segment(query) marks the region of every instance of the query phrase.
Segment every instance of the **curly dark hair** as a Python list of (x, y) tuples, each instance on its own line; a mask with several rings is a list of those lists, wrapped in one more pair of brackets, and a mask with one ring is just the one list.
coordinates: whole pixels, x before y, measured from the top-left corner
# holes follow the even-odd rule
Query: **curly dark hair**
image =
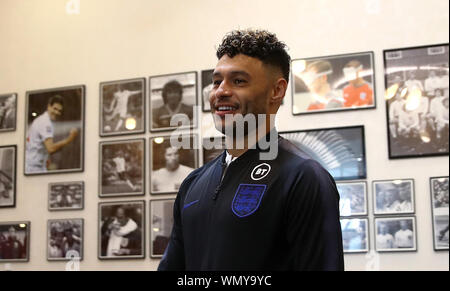
[(219, 59), (226, 54), (231, 58), (239, 54), (242, 54), (259, 59), (265, 64), (274, 66), (280, 69), (287, 82), (289, 81), (290, 63), (291, 59), (289, 55), (286, 51), (286, 45), (282, 42), (279, 41), (276, 35), (265, 30), (257, 30), (247, 29), (245, 30), (235, 30), (230, 32), (223, 38), (222, 42), (218, 48), (216, 54), (217, 58)]

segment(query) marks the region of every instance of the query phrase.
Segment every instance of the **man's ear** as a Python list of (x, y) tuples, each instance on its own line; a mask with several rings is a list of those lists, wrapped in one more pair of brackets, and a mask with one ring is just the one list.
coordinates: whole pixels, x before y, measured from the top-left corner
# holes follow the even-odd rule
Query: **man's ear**
[(277, 78), (275, 85), (273, 89), (273, 93), (269, 101), (271, 104), (275, 104), (277, 103), (281, 104), (286, 92), (288, 84), (286, 80), (283, 78), (279, 78), (278, 80)]

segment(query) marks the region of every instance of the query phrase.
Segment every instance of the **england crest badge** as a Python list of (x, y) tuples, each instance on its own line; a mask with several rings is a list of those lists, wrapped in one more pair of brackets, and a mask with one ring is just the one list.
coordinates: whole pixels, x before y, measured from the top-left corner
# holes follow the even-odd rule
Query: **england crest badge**
[(237, 216), (242, 218), (248, 216), (252, 214), (257, 210), (260, 205), (261, 201), (266, 189), (267, 185), (249, 184), (240, 184), (235, 194), (234, 198), (232, 202), (232, 210)]

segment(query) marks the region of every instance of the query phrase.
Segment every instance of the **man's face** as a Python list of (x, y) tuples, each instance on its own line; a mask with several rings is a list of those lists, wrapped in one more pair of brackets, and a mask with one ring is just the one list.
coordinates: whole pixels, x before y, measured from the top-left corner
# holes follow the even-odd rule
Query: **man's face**
[(175, 107), (181, 102), (182, 96), (178, 90), (168, 90), (166, 93), (166, 104), (171, 107)]
[(53, 103), (53, 105), (50, 105), (49, 103), (47, 110), (51, 120), (55, 121), (56, 120), (62, 115), (63, 109), (63, 105), (58, 103)]
[(225, 115), (233, 115), (240, 114), (244, 116), (248, 114), (269, 114), (268, 105), (270, 90), (275, 79), (271, 77), (272, 72), (270, 68), (257, 58), (250, 57), (242, 54), (238, 54), (232, 58), (225, 54), (218, 62), (213, 74), (213, 88), (210, 94), (210, 100), (211, 110), (214, 117), (216, 127), (219, 131), (224, 132), (226, 127), (235, 126), (235, 124), (226, 124), (225, 119)]
[(165, 152), (166, 168), (169, 170), (174, 170), (178, 168), (179, 164), (179, 156), (178, 149), (174, 147), (168, 147)]
[(126, 220), (125, 212), (123, 208), (118, 208), (116, 212), (116, 217), (120, 224), (123, 224)]
[(16, 237), (16, 230), (14, 228), (10, 228), (9, 231), (9, 237), (13, 239), (17, 238)]

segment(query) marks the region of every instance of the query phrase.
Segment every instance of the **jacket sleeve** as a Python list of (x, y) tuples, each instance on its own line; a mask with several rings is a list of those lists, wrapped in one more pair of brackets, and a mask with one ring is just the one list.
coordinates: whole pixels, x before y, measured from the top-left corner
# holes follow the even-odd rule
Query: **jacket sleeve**
[(185, 270), (185, 264), (184, 257), (185, 259), (181, 217), (182, 201), (180, 193), (181, 193), (181, 189), (175, 201), (173, 211), (174, 221), (173, 225), (170, 239), (163, 256), (158, 267), (158, 271), (179, 271)]
[(330, 270), (344, 270), (343, 250), (339, 211), (339, 195), (334, 181), (330, 174), (318, 163), (313, 160), (307, 160), (302, 165), (289, 192), (286, 208), (286, 214), (285, 221), (289, 255), (291, 268), (295, 270), (319, 270), (323, 271)]

